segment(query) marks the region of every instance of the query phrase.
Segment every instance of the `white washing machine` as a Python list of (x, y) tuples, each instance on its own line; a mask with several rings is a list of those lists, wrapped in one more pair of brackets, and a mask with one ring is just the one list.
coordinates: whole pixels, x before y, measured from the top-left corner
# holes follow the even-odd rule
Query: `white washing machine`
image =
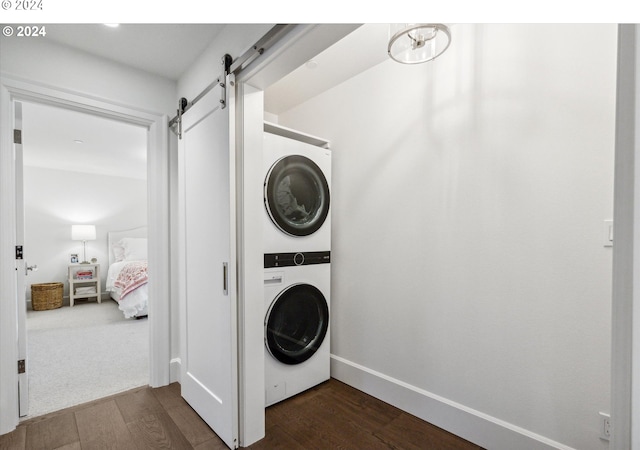
[(264, 338), (265, 344), (265, 406), (269, 406), (299, 393), (325, 381), (330, 377), (330, 252), (308, 252), (265, 254), (264, 286), (265, 300)]
[(330, 186), (331, 180), (331, 153), (328, 141), (275, 125), (265, 123), (263, 160), (264, 164), (264, 233), (265, 253), (323, 251), (330, 250), (331, 242)]

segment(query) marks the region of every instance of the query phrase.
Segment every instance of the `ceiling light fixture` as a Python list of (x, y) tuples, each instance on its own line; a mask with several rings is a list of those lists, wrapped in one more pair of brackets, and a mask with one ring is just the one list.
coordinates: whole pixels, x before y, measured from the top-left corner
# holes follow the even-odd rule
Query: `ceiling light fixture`
[(390, 37), (388, 48), (388, 55), (395, 61), (405, 64), (417, 64), (430, 61), (441, 55), (449, 46), (451, 39), (450, 29), (445, 24), (391, 24), (389, 33)]
[(104, 25), (111, 28), (116, 28), (120, 26), (120, 24), (118, 23), (105, 23)]
[(74, 142), (74, 143), (79, 144), (83, 144), (84, 142), (84, 141), (79, 139), (75, 139)]

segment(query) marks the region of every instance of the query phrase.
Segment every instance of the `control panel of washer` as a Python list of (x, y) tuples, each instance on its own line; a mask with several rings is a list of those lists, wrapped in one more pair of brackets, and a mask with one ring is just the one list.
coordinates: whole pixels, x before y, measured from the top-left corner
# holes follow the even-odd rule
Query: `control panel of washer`
[(330, 251), (324, 251), (322, 252), (302, 252), (276, 253), (264, 254), (264, 268), (283, 267), (295, 266), (330, 263)]

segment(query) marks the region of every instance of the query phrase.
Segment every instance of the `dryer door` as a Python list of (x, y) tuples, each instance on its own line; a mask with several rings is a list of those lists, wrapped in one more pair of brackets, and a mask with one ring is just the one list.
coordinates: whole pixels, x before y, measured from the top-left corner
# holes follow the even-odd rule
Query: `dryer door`
[(267, 175), (265, 182), (264, 200), (267, 211), (274, 224), (282, 231), (293, 236), (307, 236), (318, 230), (323, 224), (329, 211), (330, 195), (327, 181), (321, 169), (311, 159), (298, 155), (290, 155), (280, 159), (272, 166)]
[(288, 287), (278, 295), (271, 305), (267, 313), (265, 321), (265, 343), (270, 354), (280, 362), (292, 365), (302, 363), (311, 357), (320, 347), (326, 335), (329, 323), (329, 311), (326, 299), (319, 289), (309, 284), (297, 284)]

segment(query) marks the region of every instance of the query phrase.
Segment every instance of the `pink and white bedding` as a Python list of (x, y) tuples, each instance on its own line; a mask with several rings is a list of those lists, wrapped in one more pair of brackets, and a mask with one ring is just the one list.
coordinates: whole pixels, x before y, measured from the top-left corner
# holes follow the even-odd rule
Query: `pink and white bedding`
[(124, 314), (125, 318), (134, 317), (147, 316), (147, 304), (149, 297), (149, 292), (147, 288), (147, 261), (120, 261), (109, 265), (109, 271), (107, 275), (107, 291), (109, 291), (112, 298), (118, 303), (118, 307)]
[(106, 283), (106, 290), (110, 292), (111, 298), (117, 302), (120, 309), (126, 318), (146, 316), (148, 303), (147, 248), (146, 227), (108, 233), (109, 247), (109, 266)]
[(148, 274), (147, 270), (148, 266), (147, 261), (133, 261), (125, 264), (119, 273), (114, 283), (114, 287), (119, 288), (120, 290), (120, 299), (122, 299), (136, 289), (148, 282)]
[(123, 312), (126, 318), (143, 316), (147, 314), (148, 299), (147, 274), (147, 261), (122, 261), (112, 264), (109, 268), (107, 278), (106, 289), (110, 292), (111, 298), (115, 300), (118, 304), (119, 309)]

